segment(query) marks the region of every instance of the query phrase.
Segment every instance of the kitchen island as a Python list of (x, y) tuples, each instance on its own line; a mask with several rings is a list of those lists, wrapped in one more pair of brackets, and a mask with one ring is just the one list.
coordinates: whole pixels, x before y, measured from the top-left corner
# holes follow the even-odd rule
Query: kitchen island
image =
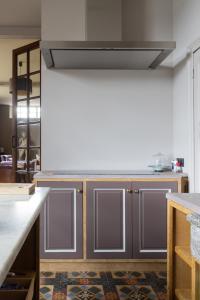
[(44, 263), (69, 261), (78, 262), (127, 262), (165, 260), (167, 251), (167, 207), (166, 194), (169, 192), (187, 192), (188, 179), (186, 174), (178, 174), (170, 172), (159, 173), (146, 170), (137, 171), (115, 170), (109, 171), (95, 170), (91, 171), (83, 170), (81, 171), (43, 171), (35, 175), (35, 183), (41, 187), (50, 187), (51, 189), (49, 196), (41, 216), (41, 257)]
[[(49, 193), (49, 188), (36, 188), (35, 194), (31, 195), (0, 195), (0, 274), (0, 299), (5, 300), (15, 300), (32, 299), (39, 300), (39, 215), (42, 207)], [(3, 289), (4, 285), (12, 286), (15, 284), (24, 287), (18, 290), (13, 290)], [(7, 276), (10, 271), (10, 276)]]
[(187, 218), (187, 216), (193, 213), (198, 214), (200, 219), (200, 194), (195, 193), (193, 194), (171, 193), (167, 194), (168, 202), (168, 256), (167, 260), (168, 282), (168, 300), (172, 300), (176, 299), (181, 300), (200, 300), (200, 262), (191, 255), (191, 225)]

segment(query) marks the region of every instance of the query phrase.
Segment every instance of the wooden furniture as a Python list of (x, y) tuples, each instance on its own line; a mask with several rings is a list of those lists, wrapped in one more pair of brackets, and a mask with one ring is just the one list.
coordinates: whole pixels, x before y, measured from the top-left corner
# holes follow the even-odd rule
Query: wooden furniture
[(31, 183), (32, 184), (28, 184), (12, 183), (0, 183), (0, 194), (3, 195), (3, 194), (6, 195), (29, 195), (34, 193), (35, 191), (35, 184)]
[(12, 168), (8, 168), (2, 167), (0, 165), (0, 183), (9, 183), (13, 182), (14, 184), (15, 180), (15, 173)]
[[(190, 249), (190, 223), (186, 220), (186, 216), (192, 213), (192, 210), (185, 207), (185, 206), (175, 202), (176, 201), (169, 200), (168, 203), (168, 258), (167, 262), (168, 280), (168, 300), (172, 300), (176, 299), (181, 300), (200, 300), (200, 266), (198, 262), (192, 257)], [(199, 198), (199, 205), (200, 203), (200, 196)], [(169, 199), (171, 199), (169, 194)]]
[[(47, 186), (52, 188), (49, 198), (42, 214), (41, 231), (41, 257), (47, 260), (52, 259), (79, 259), (79, 261), (98, 261), (99, 259), (109, 261), (117, 260), (130, 261), (134, 261), (142, 259), (157, 260), (166, 258), (167, 246), (167, 208), (166, 193), (171, 192), (186, 191), (187, 183), (187, 177), (175, 176), (164, 178), (157, 176), (147, 177), (125, 177), (121, 176), (117, 178), (103, 176), (94, 178), (80, 176), (65, 178), (54, 177), (48, 178), (35, 178), (36, 186)], [(79, 204), (74, 215), (74, 200), (76, 197)], [(74, 242), (73, 237), (76, 238), (76, 252), (74, 249)], [(73, 215), (77, 217), (74, 223)]]
[[(40, 211), (47, 197), (49, 190), (47, 187), (42, 189), (36, 189), (35, 195), (0, 195), (0, 217), (1, 221), (0, 232), (1, 245), (0, 250), (0, 300), (38, 300), (39, 298), (40, 261), (39, 244), (39, 238), (40, 222), (39, 217)], [(19, 285), (14, 288), (10, 286), (8, 287), (10, 284)]]
[(8, 276), (3, 283), (13, 283), (21, 285), (25, 288), (21, 289), (11, 290), (6, 290), (0, 287), (0, 300), (33, 300), (31, 299), (38, 300), (39, 298), (39, 244), (38, 240), (39, 236), (39, 219), (38, 217), (34, 224), (25, 241), (23, 246), (19, 252), (11, 268), (10, 267), (10, 272), (16, 274), (12, 277)]
[(131, 220), (132, 214), (131, 183), (127, 182), (87, 182), (86, 207), (87, 205), (86, 211), (87, 229), (86, 233), (87, 243), (87, 258), (95, 258), (100, 259), (104, 258), (108, 259), (119, 258), (117, 259), (132, 258), (132, 225)]
[[(39, 298), (35, 298), (35, 292), (34, 288), (35, 284), (35, 272), (24, 272), (16, 273), (11, 276), (8, 276), (5, 281), (4, 284), (5, 288), (7, 285), (7, 289), (0, 289), (0, 299), (5, 300), (28, 300), (37, 299)], [(8, 285), (13, 286), (15, 285), (19, 287), (15, 289), (8, 289)], [(38, 290), (37, 293), (38, 295)]]
[(87, 192), (86, 196), (87, 208), (86, 212), (87, 224), (87, 258), (120, 258), (139, 259), (148, 258), (153, 259), (166, 258), (167, 238), (167, 208), (166, 193), (171, 192), (176, 192), (178, 187), (176, 182), (136, 182), (87, 182)]
[(82, 192), (83, 186), (81, 182), (39, 182), (37, 186), (44, 187), (50, 187), (51, 189), (47, 201), (45, 202), (43, 211), (41, 215), (41, 258), (60, 258), (83, 258), (83, 207)]
[[(39, 41), (35, 42), (13, 50), (13, 61), (12, 82), (13, 108), (13, 119), (14, 131), (12, 139), (13, 155), (13, 166), (16, 178), (15, 182), (31, 182), (34, 174), (40, 169), (41, 137), (41, 120), (40, 116), (41, 98), (41, 62)], [(23, 90), (20, 89), (20, 81), (23, 81)]]

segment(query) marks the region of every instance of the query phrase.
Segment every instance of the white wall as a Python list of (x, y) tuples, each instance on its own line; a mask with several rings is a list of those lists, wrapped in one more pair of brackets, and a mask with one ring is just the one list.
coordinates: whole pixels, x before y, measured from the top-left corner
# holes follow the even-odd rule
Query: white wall
[(41, 22), (42, 22), (41, 28), (42, 32), (42, 39), (45, 40), (52, 40), (50, 41), (57, 40), (85, 40), (86, 22), (85, 18), (86, 16), (86, 0), (43, 0), (41, 1), (42, 7), (42, 12), (41, 14), (42, 18)]
[(47, 86), (42, 95), (42, 159), (42, 169), (136, 169), (145, 168), (151, 160), (151, 155), (159, 151), (170, 154), (172, 150), (171, 142), (172, 138), (172, 84), (170, 71), (49, 71), (43, 66), (42, 78), (43, 86)]
[(87, 0), (86, 25), (87, 26), (86, 31), (86, 39), (95, 41), (98, 40), (103, 41), (101, 40), (107, 41), (112, 40), (116, 41), (117, 40), (121, 40), (121, 25), (122, 19), (121, 21), (122, 13), (121, 14), (122, 6), (122, 0)]
[[(159, 151), (170, 155), (172, 151), (172, 73), (168, 69), (152, 71), (107, 71), (99, 70), (87, 71), (47, 70), (43, 62), (42, 70), (42, 169), (145, 169), (151, 160), (152, 155)], [(51, 8), (55, 0), (43, 0), (42, 39), (57, 39), (51, 26), (56, 22), (51, 20), (53, 14)], [(79, 25), (81, 29), (76, 31), (72, 28), (65, 26), (66, 17), (59, 21), (64, 26), (65, 30), (58, 38), (69, 39), (84, 39), (84, 33), (82, 29), (82, 18)], [(162, 17), (166, 19), (166, 7), (164, 6), (156, 15), (161, 25)], [(156, 38), (157, 27), (146, 26), (146, 29), (150, 30), (152, 35)], [(71, 5), (74, 0), (60, 0), (63, 5)], [(157, 0), (151, 2), (157, 5)], [(170, 12), (167, 18), (171, 18)], [(169, 0), (169, 7), (172, 7)]]
[(191, 73), (190, 66), (191, 61), (188, 57), (184, 59), (184, 56), (193, 42), (200, 38), (200, 0), (174, 0), (173, 7), (174, 39), (177, 43), (177, 48), (174, 54), (174, 63), (179, 62), (174, 71), (173, 103), (173, 143), (174, 147), (173, 151), (175, 157), (185, 157), (185, 171), (191, 173), (191, 120), (190, 116), (192, 101), (190, 92), (191, 88), (190, 84), (191, 82)]
[(124, 40), (132, 40), (161, 41), (172, 40), (172, 0), (122, 0), (122, 22), (123, 26), (122, 31), (122, 36)]

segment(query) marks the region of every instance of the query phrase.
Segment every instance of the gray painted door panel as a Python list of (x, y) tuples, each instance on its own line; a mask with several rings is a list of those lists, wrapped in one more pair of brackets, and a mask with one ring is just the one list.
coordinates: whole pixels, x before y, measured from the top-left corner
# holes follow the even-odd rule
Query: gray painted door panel
[(48, 198), (44, 206), (43, 211), (41, 215), (41, 258), (82, 258), (82, 194), (76, 191), (82, 189), (82, 183), (78, 182), (39, 182), (37, 186), (45, 186), (52, 187)]
[(131, 208), (131, 197), (129, 193), (127, 193), (127, 189), (130, 189), (130, 183), (118, 182), (119, 183), (109, 182), (91, 182), (87, 184), (87, 258), (131, 258), (131, 214), (130, 216)]
[(134, 182), (132, 187), (134, 200), (133, 201), (133, 258), (166, 258), (167, 240), (167, 206), (166, 193), (171, 191), (172, 192), (177, 192), (178, 187), (176, 182)]
[[(62, 190), (52, 189), (48, 200), (47, 201), (45, 215), (46, 213), (46, 237), (47, 249), (74, 249), (74, 219), (75, 221), (74, 215), (75, 211), (74, 206), (74, 190), (68, 190), (64, 189)], [(65, 228), (65, 230), (62, 229)]]

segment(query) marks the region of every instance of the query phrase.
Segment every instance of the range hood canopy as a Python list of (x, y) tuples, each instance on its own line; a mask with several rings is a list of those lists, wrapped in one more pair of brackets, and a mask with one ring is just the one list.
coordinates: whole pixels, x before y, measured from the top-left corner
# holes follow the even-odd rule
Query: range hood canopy
[(48, 68), (63, 69), (133, 69), (137, 70), (156, 69), (176, 47), (176, 42), (149, 42), (145, 41), (141, 42), (131, 41), (41, 41), (40, 46), (44, 59)]

